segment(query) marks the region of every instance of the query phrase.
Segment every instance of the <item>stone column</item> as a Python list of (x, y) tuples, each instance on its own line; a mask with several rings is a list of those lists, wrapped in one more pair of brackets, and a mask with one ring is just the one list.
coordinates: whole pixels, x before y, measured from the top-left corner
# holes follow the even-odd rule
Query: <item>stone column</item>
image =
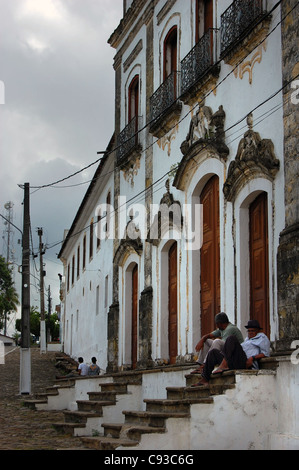
[[(113, 288), (113, 302), (109, 309), (108, 317), (107, 338), (107, 363), (108, 361), (107, 371), (110, 372), (117, 370), (118, 366), (119, 333), (119, 311), (118, 294), (119, 282), (118, 265), (113, 264), (113, 280), (112, 284)], [(120, 118), (121, 96), (121, 70), (122, 58), (121, 54), (117, 54), (114, 61), (115, 77), (115, 146), (117, 146), (117, 137), (120, 131)], [(113, 254), (114, 256), (119, 245), (118, 220), (118, 199), (120, 192), (120, 171), (117, 167), (117, 159), (115, 153), (114, 176), (114, 207), (116, 214), (114, 228), (114, 239)]]
[[(139, 354), (138, 367), (143, 368), (147, 368), (152, 366), (152, 333), (153, 307), (152, 303), (153, 299), (152, 278), (152, 244), (144, 241), (144, 272), (145, 286), (144, 290), (141, 294), (139, 302)], [(153, 56), (154, 26), (153, 16), (154, 10), (154, 5), (150, 4), (144, 15), (143, 19), (146, 25), (146, 100), (147, 106), (145, 119), (150, 113), (150, 98), (153, 93)], [(150, 224), (150, 208), (153, 201), (153, 192), (152, 188), (153, 178), (153, 151), (152, 142), (153, 138), (147, 127), (144, 141), (145, 151), (145, 189), (147, 189), (145, 196), (145, 202), (147, 210), (147, 227), (149, 230)]]
[[(294, 90), (290, 84), (284, 88), (283, 98), (284, 102), (284, 165), (285, 187), (285, 228), (280, 235), (280, 241), (277, 258), (278, 278), (278, 304), (279, 326), (279, 340), (276, 345), (278, 350), (289, 350), (293, 340), (299, 338), (299, 157), (298, 153), (299, 147), (299, 106), (292, 97)], [(299, 7), (294, 8), (298, 0), (285, 0), (281, 3), (282, 13), (282, 65), (283, 83), (286, 84), (299, 74)]]

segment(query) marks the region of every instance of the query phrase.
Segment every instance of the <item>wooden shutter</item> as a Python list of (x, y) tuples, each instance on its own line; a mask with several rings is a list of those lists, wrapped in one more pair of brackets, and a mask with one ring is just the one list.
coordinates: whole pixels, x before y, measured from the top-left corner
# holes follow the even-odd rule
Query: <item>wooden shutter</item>
[(132, 272), (132, 346), (132, 368), (135, 369), (137, 364), (137, 354), (138, 332), (138, 295), (138, 266), (136, 265)]
[(215, 327), (214, 320), (215, 315), (220, 312), (220, 241), (219, 218), (219, 180), (217, 176), (213, 176), (208, 182), (204, 188), (201, 195), (201, 203), (203, 206), (203, 244), (201, 250), (201, 334), (203, 335), (213, 331)]
[(268, 222), (267, 199), (267, 194), (262, 192), (251, 205), (249, 210), (250, 224), (250, 318), (258, 320), (264, 331), (268, 336), (270, 335), (269, 314), (269, 279), (268, 256)]
[(170, 364), (174, 364), (176, 362), (177, 352), (177, 337), (178, 339), (177, 330), (177, 267), (177, 243), (174, 243), (171, 247), (169, 251), (169, 310), (169, 352)]

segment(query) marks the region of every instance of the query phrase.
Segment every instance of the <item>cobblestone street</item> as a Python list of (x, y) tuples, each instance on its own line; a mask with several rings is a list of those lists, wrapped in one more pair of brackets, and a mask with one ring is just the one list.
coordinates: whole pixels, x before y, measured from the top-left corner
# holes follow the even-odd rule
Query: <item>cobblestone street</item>
[[(64, 421), (63, 413), (52, 411), (34, 411), (22, 405), (25, 398), (19, 394), (20, 348), (15, 348), (10, 351), (6, 350), (5, 363), (0, 365), (0, 450), (71, 450), (84, 449), (81, 440), (70, 436), (59, 435), (52, 426), (53, 422)], [(46, 387), (53, 386), (57, 371), (55, 367), (55, 353), (40, 354), (39, 348), (31, 348), (31, 372), (32, 394), (45, 391)]]

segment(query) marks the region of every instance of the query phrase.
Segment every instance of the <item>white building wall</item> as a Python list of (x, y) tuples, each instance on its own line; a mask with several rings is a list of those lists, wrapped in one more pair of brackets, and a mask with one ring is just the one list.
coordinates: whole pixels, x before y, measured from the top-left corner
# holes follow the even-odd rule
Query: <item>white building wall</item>
[[(196, 191), (200, 194), (199, 190), (207, 180), (207, 175), (218, 174), (220, 190), (221, 310), (226, 312), (232, 322), (236, 322), (243, 329), (249, 317), (248, 278), (248, 264), (244, 262), (244, 230), (248, 223), (248, 204), (259, 191), (266, 191), (268, 195), (269, 255), (269, 276), (271, 339), (275, 340), (277, 333), (276, 278), (276, 256), (280, 232), (284, 226), (284, 198), (283, 171), (279, 171), (273, 183), (265, 179), (252, 180), (242, 190), (233, 203), (225, 200), (222, 190), (227, 174), (230, 162), (235, 159), (239, 143), (247, 129), (246, 116), (253, 111), (253, 130), (259, 133), (262, 139), (272, 140), (276, 157), (283, 167), (283, 140), (282, 95), (278, 90), (282, 87), (280, 25), (272, 32), (280, 20), (280, 8), (273, 11), (268, 38), (259, 48), (252, 51), (241, 65), (247, 61), (249, 66), (245, 69), (220, 62), (221, 67), (216, 89), (201, 96), (198, 104), (182, 106), (181, 115), (171, 130), (161, 138), (157, 138), (144, 129), (140, 135), (143, 146), (142, 158), (135, 169), (134, 177), (129, 180), (124, 172), (120, 171), (120, 194), (130, 199), (130, 203), (144, 203), (142, 192), (145, 187), (145, 150), (152, 144), (153, 158), (153, 203), (158, 205), (165, 191), (165, 183), (168, 177), (167, 173), (182, 160), (181, 145), (189, 131), (190, 122), (200, 104), (210, 107), (215, 113), (221, 104), (225, 112), (226, 143), (229, 149), (229, 155), (226, 164), (217, 159), (205, 159), (198, 166), (185, 192), (169, 186), (174, 199), (182, 204), (191, 204)], [(178, 355), (185, 356), (192, 353), (200, 335), (199, 288), (194, 276), (199, 277), (198, 266), (198, 252), (187, 252), (183, 239), (179, 244), (178, 275), (179, 283), (178, 306), (179, 329), (178, 334)], [(173, 26), (178, 27), (178, 65), (195, 44), (195, 1), (177, 0), (164, 16), (159, 15), (167, 2), (157, 2), (154, 11), (153, 78), (153, 91), (157, 90), (163, 81), (163, 46), (166, 35)], [(163, 328), (162, 313), (167, 311), (167, 304), (161, 295), (163, 291), (162, 277), (163, 243), (152, 250), (153, 313), (153, 330), (152, 347), (154, 360), (167, 359), (167, 348), (163, 342), (167, 336)], [(119, 46), (124, 48), (123, 64), (132, 53), (138, 42), (142, 41), (142, 49), (127, 70), (122, 72), (121, 127), (126, 125), (128, 85), (136, 72), (140, 74), (140, 113), (148, 119), (146, 112), (145, 80), (147, 71), (146, 56), (146, 28), (144, 24), (126, 49), (122, 41)], [(220, 29), (221, 15), (232, 2), (228, 1), (214, 1), (214, 25)], [(220, 51), (220, 32), (215, 46), (218, 60)], [(268, 11), (274, 6), (275, 1), (269, 0)], [(120, 306), (122, 319), (125, 307)], [(141, 17), (137, 17), (132, 29)], [(140, 293), (144, 287), (140, 282)]]
[[(87, 363), (91, 363), (91, 357), (95, 356), (100, 367), (105, 371), (107, 364), (107, 322), (109, 307), (112, 302), (113, 260), (114, 214), (111, 205), (111, 236), (105, 237), (105, 218), (102, 219), (102, 234), (99, 248), (97, 248), (97, 228), (94, 226), (93, 247), (93, 257), (89, 257), (90, 220), (96, 220), (99, 206), (105, 211), (107, 194), (110, 193), (112, 202), (114, 193), (113, 186), (113, 172), (111, 172), (111, 165), (106, 165), (102, 173), (110, 176), (106, 180), (106, 184), (100, 184), (96, 192), (92, 194), (90, 202), (82, 214), (77, 225), (74, 229), (75, 234), (68, 243), (67, 251), (64, 255), (67, 259), (65, 266), (72, 263), (73, 255), (75, 259), (75, 272), (74, 283), (70, 282), (67, 290), (68, 283), (66, 278), (65, 306), (63, 322), (64, 328), (64, 351), (76, 359), (82, 356)], [(83, 269), (83, 240), (86, 236), (86, 262), (85, 269)], [(77, 276), (77, 252), (80, 245), (80, 263), (79, 276)], [(70, 267), (70, 278), (72, 273)]]

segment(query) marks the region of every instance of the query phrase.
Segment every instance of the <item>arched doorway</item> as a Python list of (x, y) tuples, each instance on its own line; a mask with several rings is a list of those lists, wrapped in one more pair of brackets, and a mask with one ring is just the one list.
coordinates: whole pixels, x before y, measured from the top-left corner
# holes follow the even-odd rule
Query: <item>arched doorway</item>
[(131, 344), (131, 353), (132, 369), (135, 369), (137, 365), (137, 357), (138, 335), (138, 265), (135, 265), (132, 271), (132, 321)]
[(176, 361), (177, 353), (177, 349), (178, 335), (177, 330), (178, 326), (177, 321), (177, 294), (178, 290), (177, 269), (177, 244), (176, 242), (169, 248), (168, 259), (168, 295), (169, 301), (168, 305), (169, 317), (168, 327), (169, 343), (169, 360), (170, 364), (174, 364)]
[(219, 214), (219, 178), (215, 174), (207, 183), (201, 192), (200, 201), (202, 205), (203, 215), (203, 240), (200, 257), (201, 275), (200, 279), (201, 297), (201, 334), (203, 335), (213, 331), (215, 327), (214, 320), (215, 315), (220, 312), (220, 237)]
[(263, 192), (252, 202), (249, 208), (249, 223), (250, 271), (250, 318), (258, 320), (265, 333), (270, 337), (269, 306), (269, 272), (268, 249), (268, 224), (267, 193)]

